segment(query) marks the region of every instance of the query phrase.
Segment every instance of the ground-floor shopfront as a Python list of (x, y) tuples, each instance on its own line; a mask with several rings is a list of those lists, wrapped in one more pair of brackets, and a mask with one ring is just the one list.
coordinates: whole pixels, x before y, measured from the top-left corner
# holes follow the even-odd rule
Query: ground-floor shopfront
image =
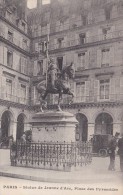
[[(113, 105), (109, 104), (105, 105), (85, 105), (87, 106), (79, 105), (71, 105), (63, 106), (63, 110), (66, 111), (73, 113), (76, 117), (78, 121), (78, 124), (76, 128), (76, 134), (75, 139), (81, 141), (85, 141), (90, 140), (93, 134), (109, 134), (113, 135), (117, 132), (123, 132), (123, 105), (119, 104), (118, 105), (114, 104)], [(31, 110), (12, 107), (8, 107), (0, 105), (0, 137), (7, 137), (12, 135), (14, 139), (15, 140), (20, 139), (20, 138), (24, 131), (32, 129), (29, 123), (31, 117), (34, 112), (33, 108)]]
[(92, 135), (97, 134), (106, 134), (115, 135), (116, 132), (120, 132), (119, 133), (123, 132), (123, 105), (119, 104), (104, 104), (98, 105), (94, 104), (92, 105), (76, 105), (64, 106), (64, 110), (74, 113), (78, 121), (77, 129), (76, 132), (77, 132), (76, 139), (80, 141), (86, 141), (91, 139)]
[(31, 126), (30, 128), (29, 121), (31, 113), (28, 109), (24, 109), (12, 107), (8, 107), (0, 105), (0, 137), (2, 141), (2, 138), (10, 137), (11, 136), (16, 140), (20, 139), (24, 131), (29, 130), (30, 130)]

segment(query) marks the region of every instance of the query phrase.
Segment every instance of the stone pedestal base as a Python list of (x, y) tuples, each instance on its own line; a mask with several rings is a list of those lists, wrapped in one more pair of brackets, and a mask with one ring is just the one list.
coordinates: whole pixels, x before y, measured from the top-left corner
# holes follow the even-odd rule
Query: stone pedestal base
[(43, 141), (50, 142), (65, 142), (75, 142), (75, 129), (77, 122), (77, 121), (73, 114), (72, 114), (68, 112), (58, 111), (54, 112), (47, 112), (43, 113), (41, 112), (37, 113), (33, 116), (31, 121), (30, 124), (32, 124), (32, 141), (35, 142), (45, 142)]

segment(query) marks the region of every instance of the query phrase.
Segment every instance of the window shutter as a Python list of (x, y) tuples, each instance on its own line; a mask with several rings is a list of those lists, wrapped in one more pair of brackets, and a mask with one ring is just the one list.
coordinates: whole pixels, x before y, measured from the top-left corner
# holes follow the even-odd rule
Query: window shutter
[(33, 76), (37, 76), (37, 61), (38, 60), (34, 61), (33, 74)]
[(35, 51), (39, 52), (39, 47), (38, 43), (35, 43)]
[(101, 27), (99, 30), (98, 28), (98, 41), (104, 40), (103, 39), (103, 35)]
[(8, 66), (7, 65), (7, 48), (5, 46), (3, 52), (4, 50), (4, 65)]
[(97, 101), (99, 100), (99, 80), (95, 80), (94, 83), (94, 100)]
[(4, 60), (3, 51), (3, 46), (0, 46), (0, 64), (3, 64), (3, 58)]
[(57, 39), (54, 39), (54, 49), (57, 49), (58, 47)]
[(110, 81), (110, 100), (112, 101), (116, 100), (115, 95), (116, 97), (115, 88), (115, 78), (111, 78)]
[(5, 35), (5, 28), (1, 23), (0, 25), (0, 34), (3, 38)]
[(90, 53), (88, 50), (85, 54), (85, 69), (88, 69), (89, 65), (89, 61)]
[(85, 81), (85, 93), (86, 101), (89, 101), (90, 89), (90, 81)]
[(123, 77), (121, 77), (120, 80), (120, 99), (123, 100)]
[(63, 67), (67, 66), (66, 65), (66, 55), (64, 55), (63, 58)]
[(63, 42), (63, 47), (68, 47), (68, 43), (67, 36), (65, 36)]
[(20, 104), (21, 98), (21, 83), (18, 82), (17, 88), (18, 94), (17, 92), (18, 101)]
[(5, 32), (4, 36), (7, 40), (8, 37), (8, 27), (6, 26), (4, 26), (4, 34)]
[(114, 47), (111, 47), (110, 50), (110, 66), (114, 66), (115, 62), (113, 61), (115, 60), (114, 56), (115, 52), (114, 51)]
[(2, 76), (2, 85), (1, 90), (2, 88), (2, 94), (1, 94), (3, 99), (6, 98), (6, 77), (4, 76)]
[(111, 34), (112, 34), (111, 38), (114, 38), (115, 30), (115, 26), (112, 26), (111, 29)]
[(89, 31), (87, 31), (86, 34), (86, 43), (92, 42), (91, 41), (92, 37)]
[(13, 101), (16, 101), (17, 91), (16, 82), (14, 81), (12, 81), (12, 97)]
[(20, 61), (20, 57), (17, 53), (13, 52), (13, 66), (14, 64), (13, 68), (16, 68), (14, 69), (19, 70)]
[(102, 54), (102, 53), (101, 49), (98, 49), (97, 52), (97, 67), (101, 67)]
[(79, 66), (78, 61), (78, 54), (76, 53), (74, 53), (74, 58), (75, 70), (77, 70)]
[(20, 37), (20, 47), (23, 48), (23, 37)]
[(26, 104), (29, 103), (29, 86), (27, 84), (26, 89)]
[(78, 45), (79, 45), (79, 38), (78, 34), (75, 33), (75, 44)]

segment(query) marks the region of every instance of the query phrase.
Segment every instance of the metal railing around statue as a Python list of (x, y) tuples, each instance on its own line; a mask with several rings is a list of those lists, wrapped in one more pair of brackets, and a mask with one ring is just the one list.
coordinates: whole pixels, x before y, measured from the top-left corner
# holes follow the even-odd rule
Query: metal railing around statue
[(73, 142), (69, 143), (63, 142), (62, 143), (58, 142), (52, 142), (32, 143), (26, 143), (16, 142), (11, 145), (11, 154), (10, 152), (11, 160), (11, 165), (14, 166), (31, 167), (49, 169), (55, 169), (57, 168), (62, 170), (66, 168), (66, 167), (79, 166), (87, 165), (91, 163), (92, 159), (92, 146), (90, 142), (82, 143), (84, 142), (78, 143)]

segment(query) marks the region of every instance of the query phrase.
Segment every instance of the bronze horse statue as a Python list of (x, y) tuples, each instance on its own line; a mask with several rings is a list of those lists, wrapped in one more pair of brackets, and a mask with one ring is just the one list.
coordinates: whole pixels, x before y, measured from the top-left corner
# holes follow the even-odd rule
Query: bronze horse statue
[[(62, 111), (61, 110), (60, 104), (62, 100), (62, 94), (67, 94), (72, 96), (73, 99), (74, 95), (71, 90), (70, 87), (70, 79), (73, 79), (75, 74), (74, 64), (72, 63), (68, 66), (64, 67), (62, 71), (59, 74), (57, 71), (56, 76), (51, 76), (51, 74), (46, 74), (48, 75), (47, 86), (46, 85), (46, 81), (44, 80), (38, 83), (36, 87), (38, 92), (40, 95), (40, 111), (43, 112), (43, 111), (42, 107), (45, 106), (46, 108), (47, 102), (45, 100), (48, 94), (59, 94), (57, 109), (58, 111)], [(53, 64), (51, 64), (51, 67), (53, 67)], [(54, 69), (51, 70), (54, 71)], [(50, 67), (49, 68), (50, 70)]]

